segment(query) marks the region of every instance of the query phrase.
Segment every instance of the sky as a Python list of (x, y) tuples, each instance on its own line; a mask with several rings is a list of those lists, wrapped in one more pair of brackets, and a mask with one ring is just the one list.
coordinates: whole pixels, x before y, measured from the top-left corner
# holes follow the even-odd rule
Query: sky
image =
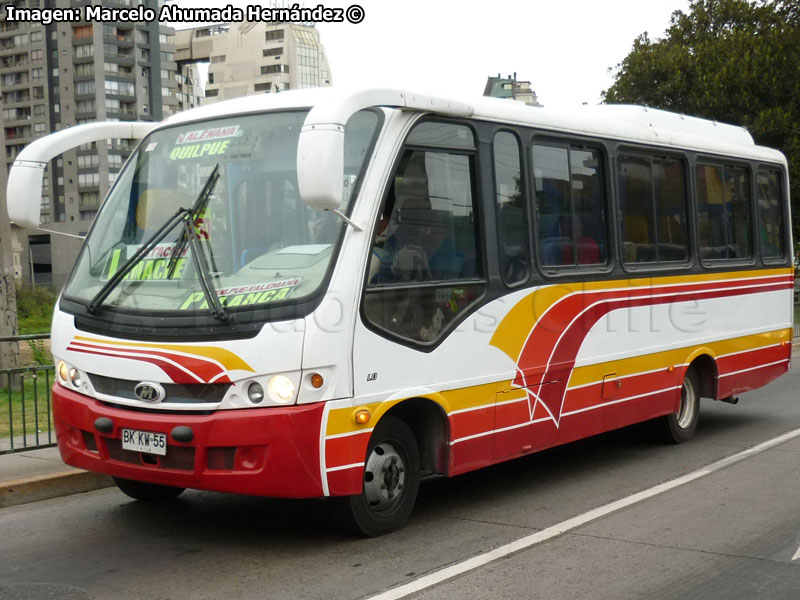
[[(487, 76), (517, 74), (518, 80), (529, 80), (541, 103), (552, 107), (601, 102), (601, 92), (614, 83), (608, 68), (613, 68), (628, 54), (636, 37), (646, 31), (652, 39), (660, 38), (668, 27), (672, 13), (677, 10), (688, 11), (689, 0), (493, 0), (486, 2), (467, 0), (306, 0), (300, 5), (312, 8), (321, 2), (328, 7), (346, 7), (357, 3), (365, 10), (362, 23), (320, 23), (318, 28), (329, 59), (334, 85), (359, 87), (386, 86), (461, 96), (482, 95)], [(270, 6), (270, 1), (238, 0), (172, 0), (179, 5), (190, 7), (222, 7), (229, 4), (240, 7), (255, 3)]]

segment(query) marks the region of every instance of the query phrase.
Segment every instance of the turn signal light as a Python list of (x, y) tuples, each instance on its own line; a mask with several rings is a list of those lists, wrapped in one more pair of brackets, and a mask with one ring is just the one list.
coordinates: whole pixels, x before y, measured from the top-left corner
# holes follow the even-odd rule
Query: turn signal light
[(310, 382), (313, 388), (318, 389), (322, 387), (324, 380), (322, 376), (318, 373), (313, 373), (310, 378)]
[(366, 424), (370, 421), (371, 417), (371, 412), (367, 409), (360, 409), (355, 412), (353, 417), (356, 424), (362, 425)]

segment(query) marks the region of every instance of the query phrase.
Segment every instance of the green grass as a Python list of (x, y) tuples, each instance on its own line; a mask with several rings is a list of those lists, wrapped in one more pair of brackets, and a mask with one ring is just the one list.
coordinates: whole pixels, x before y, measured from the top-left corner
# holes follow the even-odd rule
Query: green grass
[(20, 335), (43, 333), (49, 333), (56, 296), (49, 288), (35, 287), (37, 288), (16, 288), (17, 302), (18, 328)]
[[(37, 370), (35, 379), (32, 372), (24, 372), (24, 394), (18, 383), (21, 373), (12, 374), (12, 389), (9, 397), (7, 375), (0, 383), (0, 439), (19, 436), (23, 434), (35, 434), (38, 428), (40, 432), (40, 442), (47, 442), (47, 433), (52, 423), (52, 416), (48, 405), (49, 391), (48, 380), (51, 387), (54, 379), (54, 374), (51, 370), (47, 379), (44, 370)], [(11, 413), (9, 416), (9, 399), (11, 404)], [(23, 406), (24, 404), (25, 418), (23, 422)]]

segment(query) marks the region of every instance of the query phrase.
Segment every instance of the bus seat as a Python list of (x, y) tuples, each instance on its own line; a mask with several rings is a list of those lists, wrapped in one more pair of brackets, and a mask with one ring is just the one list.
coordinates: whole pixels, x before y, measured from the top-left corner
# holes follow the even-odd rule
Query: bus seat
[(558, 266), (571, 263), (565, 263), (564, 256), (571, 256), (572, 244), (571, 239), (567, 237), (550, 237), (542, 240), (541, 245), (541, 262), (543, 266)]

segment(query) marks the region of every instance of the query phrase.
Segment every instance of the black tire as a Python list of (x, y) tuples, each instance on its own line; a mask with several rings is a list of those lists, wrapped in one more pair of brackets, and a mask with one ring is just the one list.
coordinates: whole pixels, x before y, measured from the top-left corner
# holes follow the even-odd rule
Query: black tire
[(378, 536), (400, 528), (406, 523), (414, 507), (419, 487), (420, 478), (418, 445), (412, 432), (405, 422), (393, 416), (385, 416), (378, 424), (372, 434), (366, 455), (362, 493), (346, 498), (344, 505), (345, 517), (348, 528), (358, 534), (370, 537)]
[(156, 502), (170, 500), (180, 495), (186, 488), (168, 486), (143, 482), (123, 478), (113, 477), (118, 488), (126, 495), (134, 499), (147, 502)]
[(700, 393), (699, 378), (695, 369), (690, 365), (685, 374), (681, 389), (681, 402), (677, 412), (662, 418), (662, 429), (665, 440), (670, 443), (678, 444), (688, 441), (694, 436), (699, 419), (700, 405)]

